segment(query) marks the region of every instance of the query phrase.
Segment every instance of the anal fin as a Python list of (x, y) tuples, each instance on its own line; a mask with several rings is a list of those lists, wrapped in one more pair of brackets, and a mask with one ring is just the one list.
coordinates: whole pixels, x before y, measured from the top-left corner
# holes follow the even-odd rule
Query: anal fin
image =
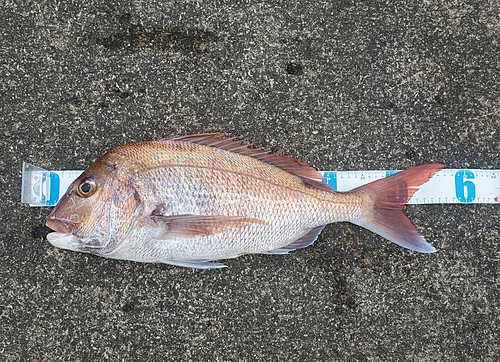
[(162, 259), (157, 261), (159, 262), (171, 265), (190, 268), (201, 269), (216, 269), (228, 267), (225, 264), (208, 260), (164, 260)]
[(291, 251), (298, 249), (307, 247), (314, 243), (314, 242), (318, 237), (322, 230), (324, 229), (325, 225), (322, 225), (315, 228), (311, 229), (304, 235), (298, 239), (288, 245), (281, 248), (276, 249), (269, 251), (263, 252), (262, 254), (282, 255), (287, 254)]

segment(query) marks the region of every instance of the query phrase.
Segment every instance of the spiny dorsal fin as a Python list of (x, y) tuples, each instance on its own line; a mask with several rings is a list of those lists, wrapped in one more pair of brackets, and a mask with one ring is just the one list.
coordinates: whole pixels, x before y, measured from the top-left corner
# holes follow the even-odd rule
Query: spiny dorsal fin
[(235, 140), (235, 137), (228, 137), (222, 133), (209, 133), (205, 134), (197, 134), (182, 136), (174, 136), (163, 139), (160, 141), (178, 141), (192, 143), (217, 148), (251, 157), (278, 167), (299, 177), (307, 184), (321, 189), (327, 191), (333, 191), (329, 185), (322, 182), (323, 177), (316, 169), (297, 159), (287, 156), (278, 155), (256, 148), (251, 148), (250, 144)]

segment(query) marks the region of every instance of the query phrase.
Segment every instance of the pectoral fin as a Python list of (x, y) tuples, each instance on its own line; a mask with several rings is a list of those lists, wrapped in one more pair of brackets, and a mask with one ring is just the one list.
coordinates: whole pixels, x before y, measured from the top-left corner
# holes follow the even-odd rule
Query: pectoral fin
[(264, 221), (254, 218), (236, 216), (214, 215), (200, 215), (185, 214), (181, 215), (171, 215), (167, 216), (161, 215), (151, 215), (150, 217), (158, 229), (157, 238), (162, 239), (174, 236), (185, 236), (189, 237), (200, 236), (205, 236), (224, 232), (233, 229), (245, 227), (254, 223), (270, 225)]

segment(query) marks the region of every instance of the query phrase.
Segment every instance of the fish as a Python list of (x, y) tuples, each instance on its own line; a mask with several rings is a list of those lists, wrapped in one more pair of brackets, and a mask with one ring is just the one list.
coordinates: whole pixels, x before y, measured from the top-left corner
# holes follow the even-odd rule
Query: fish
[(311, 245), (328, 223), (349, 222), (367, 229), (403, 247), (422, 253), (431, 253), (437, 251), (419, 232), (403, 212), (403, 207), (417, 189), (445, 165), (439, 164), (427, 164), (414, 167), (346, 192), (336, 192), (324, 181), (320, 172), (297, 159), (254, 148), (245, 142), (220, 132), (169, 137), (156, 141), (144, 141), (118, 146), (97, 159), (73, 182), (47, 218), (46, 225), (54, 231), (47, 235), (48, 241), (55, 247), (110, 258), (139, 262), (162, 263), (191, 268), (208, 269), (225, 267), (221, 260), (234, 258), (246, 254), (285, 254)]

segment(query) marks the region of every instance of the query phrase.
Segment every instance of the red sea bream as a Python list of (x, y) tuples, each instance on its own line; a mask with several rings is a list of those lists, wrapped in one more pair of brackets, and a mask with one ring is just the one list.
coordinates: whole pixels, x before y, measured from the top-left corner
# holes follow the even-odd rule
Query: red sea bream
[(436, 164), (418, 166), (347, 192), (334, 192), (322, 179), (321, 174), (301, 161), (251, 148), (247, 145), (218, 133), (171, 137), (163, 140), (128, 144), (113, 149), (94, 162), (72, 184), (48, 217), (47, 225), (56, 232), (48, 234), (48, 239), (55, 247), (94, 254), (105, 257), (143, 262), (155, 262), (195, 268), (217, 268), (225, 265), (215, 261), (253, 253), (282, 254), (312, 244), (326, 224), (347, 221), (368, 229), (399, 245), (423, 253), (435, 251), (402, 212), (402, 208), (415, 191), (444, 165)]

